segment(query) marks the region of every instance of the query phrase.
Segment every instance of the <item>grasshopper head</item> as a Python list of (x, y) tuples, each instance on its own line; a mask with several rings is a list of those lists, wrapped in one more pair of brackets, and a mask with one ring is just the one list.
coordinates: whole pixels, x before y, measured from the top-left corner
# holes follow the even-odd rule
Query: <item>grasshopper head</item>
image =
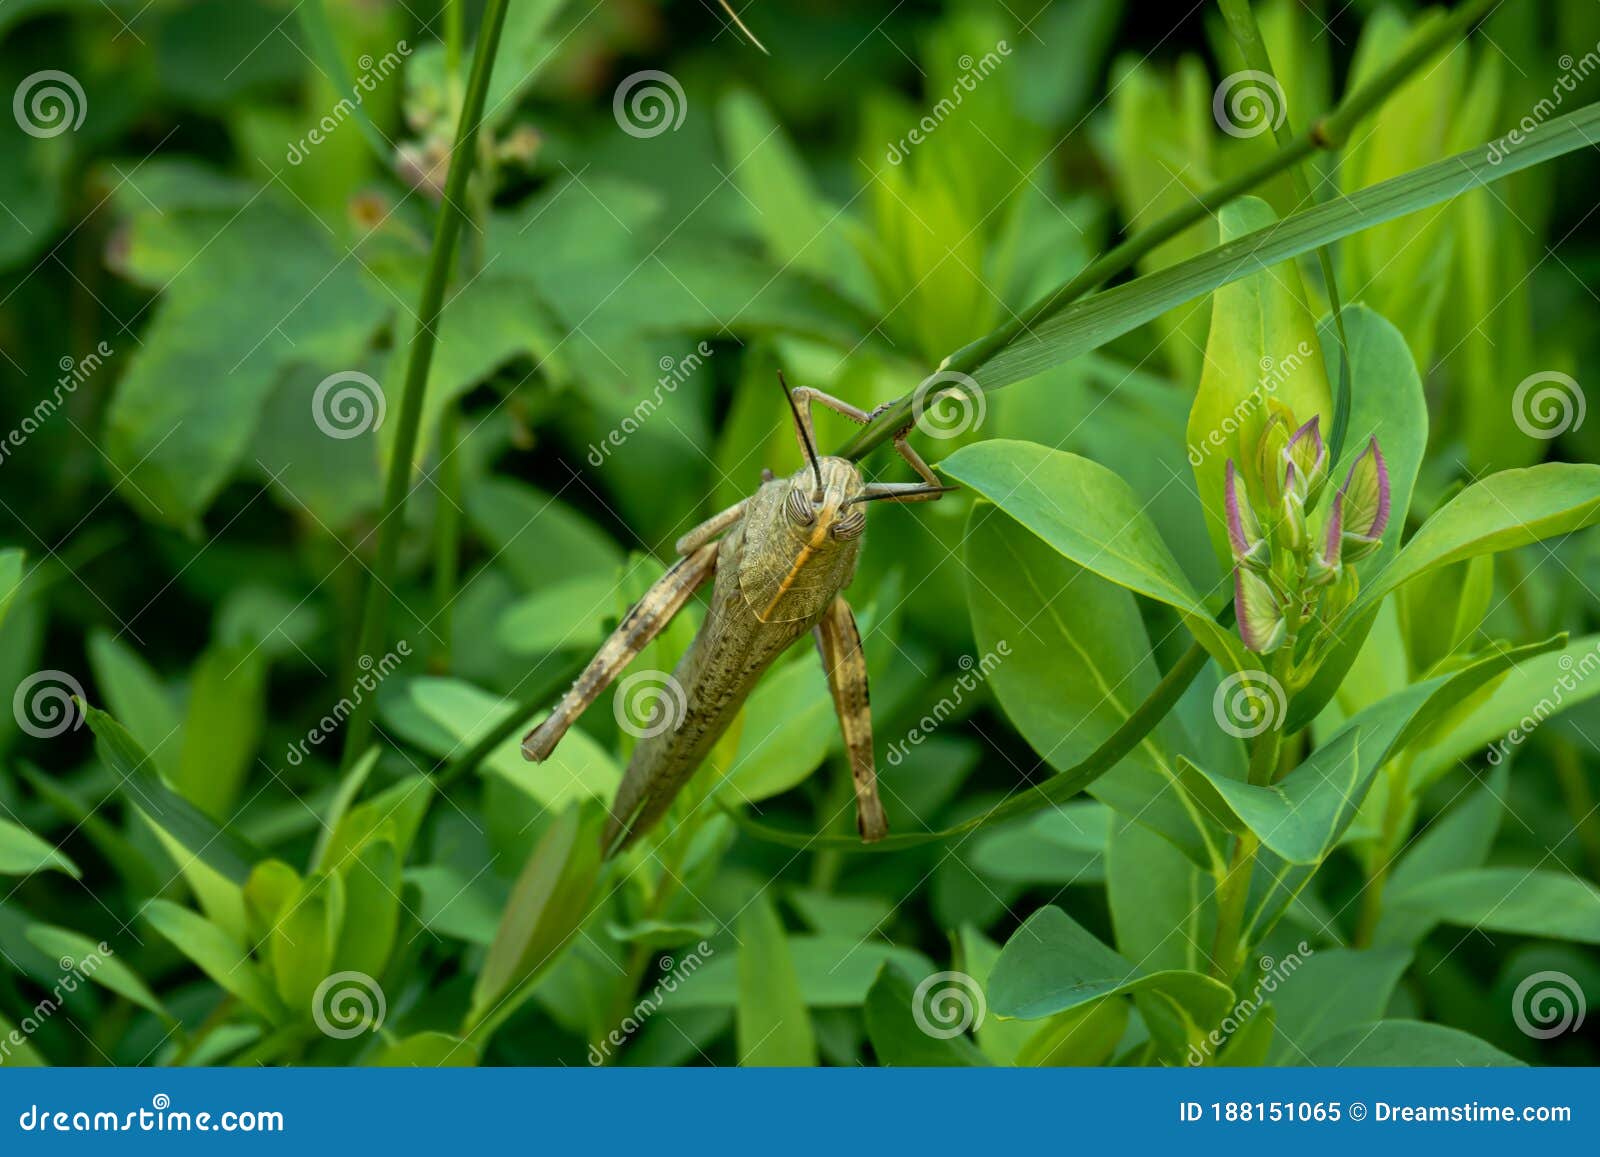
[(783, 506), (786, 521), (813, 551), (823, 552), (832, 544), (858, 539), (865, 530), (866, 512), (859, 503), (867, 489), (859, 469), (848, 459), (837, 457), (820, 457), (795, 472), (788, 480)]

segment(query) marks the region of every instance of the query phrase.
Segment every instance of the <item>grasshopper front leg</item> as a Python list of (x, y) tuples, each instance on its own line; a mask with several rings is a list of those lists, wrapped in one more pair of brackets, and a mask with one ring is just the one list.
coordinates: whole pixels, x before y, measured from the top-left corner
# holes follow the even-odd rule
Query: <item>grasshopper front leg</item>
[(661, 577), (630, 610), (547, 718), (525, 736), (522, 746), (523, 757), (538, 762), (547, 759), (568, 729), (642, 649), (659, 635), (694, 594), (715, 572), (719, 542), (706, 540), (693, 548)]
[(888, 830), (885, 814), (877, 791), (866, 661), (857, 624), (848, 603), (841, 597), (836, 597), (814, 629), (849, 759), (857, 801), (858, 831), (865, 842), (873, 842), (884, 837)]
[[(870, 483), (866, 488), (866, 499), (906, 503), (934, 500), (958, 488), (943, 485), (921, 456), (908, 442), (909, 426), (893, 435), (893, 448), (920, 478), (920, 483)], [(791, 395), (796, 406), (797, 436), (803, 448), (816, 442), (810, 407), (813, 401), (859, 424), (867, 424), (873, 415), (837, 398), (815, 389), (801, 386), (792, 390)]]

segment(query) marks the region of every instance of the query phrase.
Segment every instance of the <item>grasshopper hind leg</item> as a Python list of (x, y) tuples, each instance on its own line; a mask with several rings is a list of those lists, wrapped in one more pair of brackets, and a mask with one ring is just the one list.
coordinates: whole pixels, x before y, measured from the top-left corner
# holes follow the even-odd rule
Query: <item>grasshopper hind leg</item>
[(888, 825), (877, 788), (866, 661), (858, 627), (849, 604), (841, 597), (835, 599), (816, 626), (815, 634), (844, 741), (857, 799), (857, 821), (861, 839), (874, 843), (888, 834)]
[(713, 540), (700, 544), (671, 567), (627, 614), (545, 720), (526, 735), (521, 747), (525, 758), (539, 763), (548, 758), (569, 728), (641, 650), (657, 637), (701, 586), (714, 574), (719, 544)]

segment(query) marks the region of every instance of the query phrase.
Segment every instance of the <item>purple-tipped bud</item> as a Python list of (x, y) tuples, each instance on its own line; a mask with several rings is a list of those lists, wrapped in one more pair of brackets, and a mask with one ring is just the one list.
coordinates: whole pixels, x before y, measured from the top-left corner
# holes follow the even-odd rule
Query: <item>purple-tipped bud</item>
[(1268, 399), (1269, 412), (1258, 441), (1255, 464), (1262, 491), (1262, 497), (1268, 506), (1276, 506), (1282, 494), (1284, 464), (1283, 453), (1290, 441), (1290, 422), (1287, 409), (1273, 399)]
[(1377, 549), (1390, 517), (1390, 481), (1385, 461), (1374, 435), (1353, 465), (1337, 499), (1345, 560), (1354, 561)]
[(1270, 549), (1261, 530), (1259, 521), (1249, 503), (1247, 494), (1242, 494), (1235, 463), (1231, 459), (1226, 463), (1225, 480), (1226, 521), (1231, 552), (1236, 563), (1261, 568), (1270, 565)]
[(1313, 506), (1327, 478), (1327, 454), (1320, 432), (1320, 416), (1314, 416), (1293, 432), (1281, 453), (1287, 488), (1289, 472), (1292, 469), (1301, 489), (1307, 507)]
[(1274, 590), (1265, 578), (1251, 569), (1242, 566), (1235, 569), (1235, 611), (1241, 638), (1247, 650), (1261, 654), (1271, 653), (1282, 645), (1287, 633), (1287, 623), (1282, 606)]
[(1342, 529), (1343, 493), (1336, 495), (1328, 510), (1327, 522), (1320, 548), (1313, 552), (1308, 564), (1306, 575), (1308, 586), (1322, 586), (1335, 580), (1340, 576), (1343, 538)]
[(1305, 547), (1307, 540), (1306, 515), (1305, 511), (1307, 500), (1303, 476), (1292, 461), (1288, 461), (1285, 467), (1283, 491), (1279, 506), (1279, 519), (1274, 528), (1275, 541), (1291, 554), (1298, 555)]

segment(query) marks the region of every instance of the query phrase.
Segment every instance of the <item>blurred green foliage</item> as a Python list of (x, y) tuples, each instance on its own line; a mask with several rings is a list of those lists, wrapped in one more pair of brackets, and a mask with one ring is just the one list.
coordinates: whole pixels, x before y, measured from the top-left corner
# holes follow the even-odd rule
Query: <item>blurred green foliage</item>
[[(1194, 636), (1214, 660), (1161, 723), (1076, 799), (949, 840), (862, 856), (828, 838), (796, 852), (748, 827), (848, 838), (853, 794), (826, 685), (806, 646), (778, 661), (652, 842), (617, 866), (601, 864), (596, 833), (634, 742), (603, 697), (545, 765), (524, 763), (513, 734), (464, 768), (462, 754), (549, 703), (665, 566), (678, 534), (800, 463), (775, 371), (869, 409), (910, 393), (945, 356), (1001, 327), (1112, 245), (1274, 153), (1272, 133), (1231, 130), (1214, 101), (1244, 60), (1210, 8), (1177, 25), (1114, 0), (866, 6), (811, 0), (738, 6), (766, 57), (705, 3), (510, 1), (477, 157), (449, 156), (481, 6), (360, 0), (14, 0), (0, 7), (0, 88), (18, 97), (0, 130), (0, 655), (0, 814), (0, 1063), (653, 1064), (1101, 1064), (1218, 1062), (1206, 1035), (1290, 955), (1305, 962), (1220, 1049), (1220, 1063), (1596, 1063), (1592, 1043), (1519, 1031), (1523, 979), (1551, 971), (1600, 1001), (1600, 825), (1596, 797), (1596, 427), (1578, 420), (1597, 339), (1591, 149), (1352, 235), (1332, 253), (1349, 348), (1332, 337), (1323, 271), (1312, 255), (1252, 274), (982, 400), (954, 437), (912, 436), (965, 492), (925, 506), (877, 506), (852, 595), (866, 641), (882, 793), (896, 834), (948, 829), (1085, 760), (1121, 727)], [(1266, 367), (1305, 346), (1277, 400), (1331, 422), (1330, 380), (1347, 358), (1355, 392), (1345, 464), (1376, 435), (1394, 476), (1394, 523), (1317, 678), (1287, 702), (1279, 784), (1246, 782), (1255, 739), (1220, 726), (1216, 703), (1246, 653), (1214, 613), (1228, 598), (1221, 457), (1198, 452)], [(1600, 11), (1569, 1), (1499, 6), (1481, 30), (1409, 79), (1346, 143), (1305, 163), (1312, 201), (1327, 203), (1599, 99)], [(1301, 130), (1445, 15), (1410, 4), (1256, 4), (1286, 115)], [(447, 210), (467, 218), (425, 394), (385, 653), (354, 654), (433, 224)], [(1286, 173), (1147, 254), (1134, 272), (1155, 273), (1306, 208)], [(1211, 960), (1230, 848), (1259, 841), (1242, 973)], [(958, 973), (972, 1034), (929, 1031), (928, 977)], [(669, 671), (703, 614), (693, 605), (635, 663)], [(378, 744), (340, 767), (341, 724), (375, 700)], [(475, 165), (466, 204), (439, 204), (446, 165)], [(64, 127), (24, 99), (45, 84), (66, 102)], [(41, 1013), (63, 970), (89, 981)], [(899, 461), (875, 455), (868, 474), (904, 481)], [(853, 428), (820, 414), (824, 450)]]

